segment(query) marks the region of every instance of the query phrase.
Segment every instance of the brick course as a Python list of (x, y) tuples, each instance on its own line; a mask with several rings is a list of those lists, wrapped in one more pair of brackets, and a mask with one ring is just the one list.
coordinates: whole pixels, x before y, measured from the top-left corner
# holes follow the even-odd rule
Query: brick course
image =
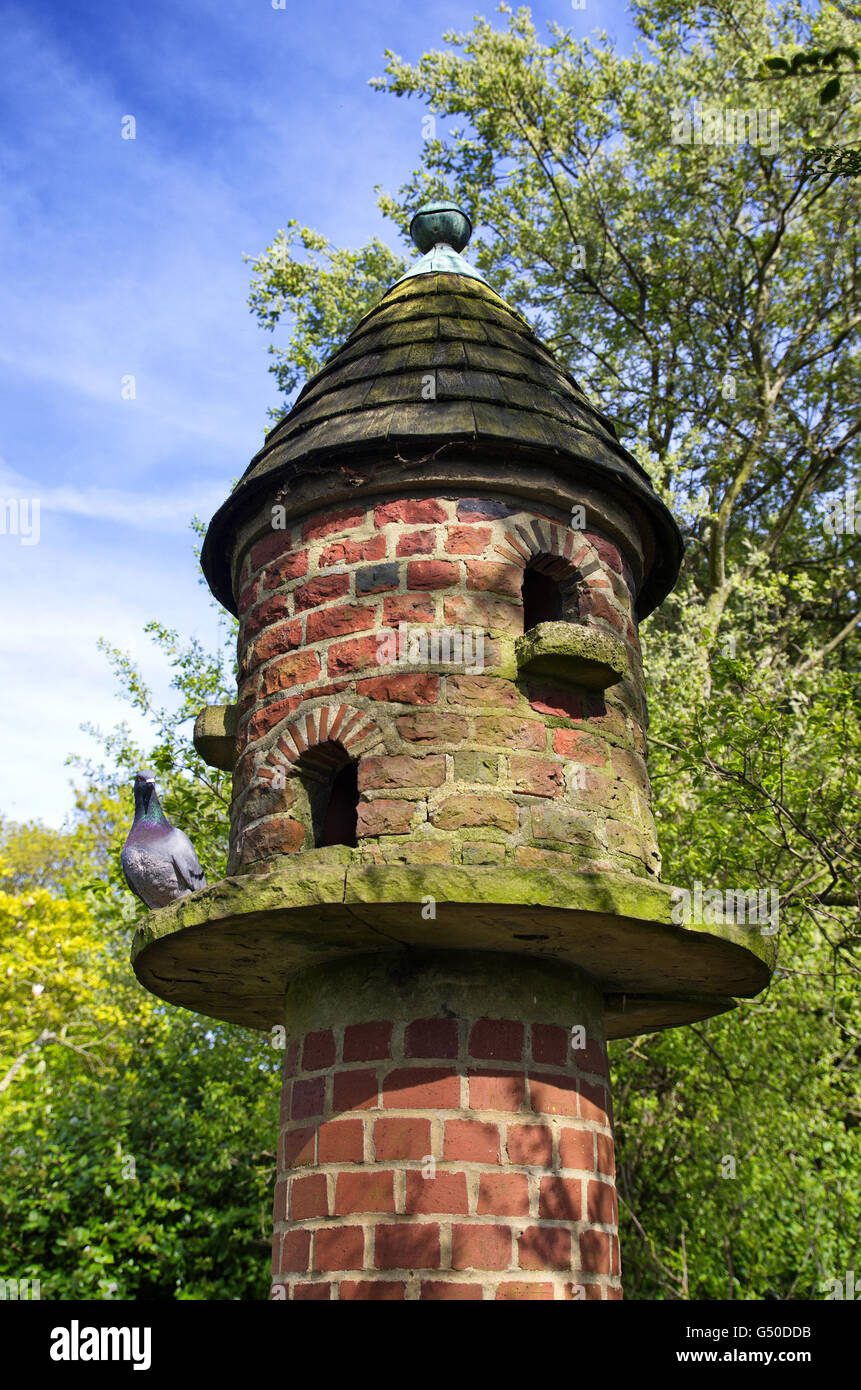
[(556, 1024), (489, 1017), (462, 1020), (418, 1017), (414, 1019), (358, 1022), (316, 1030), (292, 1041), (285, 1058), (285, 1091), (274, 1205), (273, 1276), (291, 1300), (608, 1299), (621, 1296), (611, 1130), (606, 1110), (594, 1103), (608, 1088), (606, 1049), (596, 1037), (574, 1052), (565, 1029)]
[[(300, 854), (315, 847), (308, 791), (302, 781), (303, 761), (314, 749), (314, 737), (284, 741), (284, 729), (310, 716), (319, 743), (327, 736), (360, 761), (359, 853), (372, 863), (493, 863), (526, 867), (551, 864), (588, 870), (656, 874), (660, 867), (645, 764), (641, 673), (630, 586), (630, 565), (617, 544), (592, 526), (580, 534), (514, 500), (407, 496), (313, 513), (252, 542), (240, 567), (240, 721), (232, 807), (229, 873), (273, 855)], [(631, 678), (602, 694), (511, 675), (513, 640), (524, 630), (520, 589), (527, 562), (561, 577), (578, 563), (583, 572), (579, 621), (618, 634), (628, 641)], [(402, 644), (430, 629), (484, 634), (484, 670), (393, 662), (390, 632)], [(385, 741), (385, 757), (358, 738), (348, 748), (334, 723), (339, 706), (346, 703), (355, 729), (371, 711)]]

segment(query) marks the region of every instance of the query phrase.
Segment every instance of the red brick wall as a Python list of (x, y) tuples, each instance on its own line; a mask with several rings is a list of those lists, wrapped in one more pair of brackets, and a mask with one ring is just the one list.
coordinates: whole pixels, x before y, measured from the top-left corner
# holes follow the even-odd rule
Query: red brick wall
[(304, 1300), (361, 1299), (612, 1299), (621, 1297), (613, 1138), (605, 1047), (593, 1039), (577, 1052), (562, 1026), (501, 1019), (433, 1017), (390, 1023), (379, 1021), (311, 1032), (290, 1043), (286, 1053), (274, 1212), (272, 1297)]
[[(556, 864), (591, 871), (658, 872), (659, 864), (646, 767), (641, 667), (628, 562), (615, 543), (593, 528), (579, 532), (524, 508), (524, 503), (428, 497), (406, 498), (317, 513), (282, 530), (271, 530), (249, 547), (239, 566), (240, 721), (230, 870), (313, 848), (313, 835), (294, 767), (324, 717), (329, 730), (343, 709), (342, 728), (352, 723), (353, 754), (360, 757), (359, 846), (366, 862)], [(600, 695), (537, 680), (512, 678), (510, 644), (524, 629), (520, 594), (524, 565), (538, 553), (587, 570), (579, 620), (622, 637), (628, 648), (632, 677)], [(399, 624), (482, 629), (485, 633), (485, 671), (481, 674), (378, 665), (378, 631)], [(378, 734), (363, 744), (355, 735), (363, 713)]]

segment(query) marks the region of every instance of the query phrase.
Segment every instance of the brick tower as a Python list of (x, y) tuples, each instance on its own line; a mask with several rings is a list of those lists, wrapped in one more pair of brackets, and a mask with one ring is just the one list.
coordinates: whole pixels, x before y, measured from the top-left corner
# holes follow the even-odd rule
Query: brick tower
[(613, 1299), (622, 1296), (607, 1040), (704, 1019), (765, 987), (772, 943), (739, 927), (674, 924), (671, 889), (662, 883), (646, 760), (646, 710), (637, 625), (673, 587), (683, 551), (676, 524), (613, 429), (524, 322), (460, 255), (472, 230), (463, 212), (442, 203), (421, 209), (411, 227), (422, 257), (362, 320), (273, 431), (208, 529), (202, 564), (213, 594), (240, 619), (238, 703), (201, 712), (194, 742), (207, 761), (233, 772), (229, 877), (148, 917), (132, 948), (137, 978), (160, 997), (212, 1017), (283, 1033), (286, 1052), (274, 1216), (273, 1296), (291, 1299)]

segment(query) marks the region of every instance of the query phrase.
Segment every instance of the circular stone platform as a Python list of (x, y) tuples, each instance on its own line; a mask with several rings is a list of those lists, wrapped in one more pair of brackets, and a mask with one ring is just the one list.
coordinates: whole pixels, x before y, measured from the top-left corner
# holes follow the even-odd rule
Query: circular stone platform
[(608, 1038), (619, 1038), (695, 1021), (732, 1009), (735, 996), (754, 996), (769, 983), (777, 943), (753, 925), (676, 925), (671, 921), (672, 888), (633, 876), (491, 866), (475, 868), (382, 866), (319, 862), (282, 859), (268, 872), (226, 878), (149, 915), (134, 935), (132, 961), (138, 980), (155, 995), (213, 1018), (266, 1030), (280, 1022), (287, 983), (299, 969), (359, 953), (432, 949), (501, 952), (563, 962), (587, 971), (606, 997)]

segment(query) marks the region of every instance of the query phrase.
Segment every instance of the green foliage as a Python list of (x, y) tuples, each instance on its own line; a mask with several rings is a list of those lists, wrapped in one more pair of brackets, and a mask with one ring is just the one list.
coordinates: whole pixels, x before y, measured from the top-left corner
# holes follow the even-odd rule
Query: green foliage
[[(858, 120), (837, 62), (856, 62), (846, 15), (774, 8), (762, 0), (702, 5), (662, 0), (634, 10), (646, 45), (623, 59), (604, 36), (580, 42), (556, 25), (542, 43), (527, 11), (501, 6), (502, 27), (483, 20), (412, 65), (390, 52), (378, 90), (423, 103), (440, 127), (404, 188), (379, 202), (401, 233), (416, 206), (430, 197), (451, 197), (468, 211), (477, 230), (469, 251), (487, 277), (530, 321), (606, 410), (685, 526), (689, 551), (679, 588), (644, 629), (651, 712), (651, 766), (667, 882), (780, 892), (781, 967), (765, 997), (700, 1026), (614, 1045), (628, 1297), (801, 1298), (822, 1296), (824, 1281), (852, 1267), (859, 1224), (859, 836), (857, 758), (861, 744), (858, 671), (851, 661), (858, 614), (858, 535), (822, 524), (829, 498), (846, 496), (859, 477), (856, 357), (861, 310), (856, 272), (858, 193), (815, 165), (824, 137), (840, 133), (842, 149), (858, 138)], [(762, 107), (762, 80), (780, 83), (780, 146), (672, 144), (673, 111)], [(810, 102), (808, 79), (825, 72), (824, 101)], [(759, 55), (776, 47), (797, 55), (763, 67)], [(306, 281), (307, 307), (314, 313), (320, 289)]]
[[(402, 234), (416, 205), (437, 194), (459, 200), (479, 230), (468, 253), (603, 405), (685, 527), (689, 550), (679, 587), (643, 630), (651, 714), (650, 761), (666, 882), (781, 893), (780, 964), (769, 991), (710, 1022), (613, 1045), (626, 1293), (630, 1298), (812, 1298), (856, 1263), (861, 1225), (858, 995), (861, 876), (858, 531), (824, 526), (823, 511), (861, 478), (857, 392), (859, 330), (858, 187), (815, 167), (815, 151), (830, 137), (847, 156), (859, 134), (852, 79), (835, 64), (857, 62), (847, 6), (812, 13), (759, 0), (659, 0), (634, 8), (643, 44), (623, 58), (605, 37), (579, 42), (558, 26), (541, 42), (526, 10), (508, 10), (499, 28), (484, 20), (412, 65), (390, 53), (379, 90), (423, 103), (441, 124), (405, 187), (380, 202)], [(123, 692), (153, 730), (149, 747), (136, 746), (125, 726), (101, 737), (106, 765), (85, 764), (76, 821), (63, 833), (0, 824), (0, 910), (14, 987), (3, 1049), (2, 1129), (4, 1274), (41, 1277), (47, 1296), (255, 1298), (264, 1294), (280, 1055), (256, 1036), (160, 1006), (134, 983), (127, 964), (128, 934), (142, 908), (123, 886), (117, 856), (131, 818), (130, 778), (137, 766), (156, 767), (166, 810), (191, 836), (210, 879), (224, 873), (229, 779), (205, 767), (190, 747), (190, 722), (202, 704), (233, 697), (232, 628), (214, 655), (155, 622), (147, 632), (174, 665), (175, 705), (157, 709), (141, 672), (121, 651), (105, 648)], [(272, 348), (274, 374), (285, 397), (318, 368), (405, 267), (380, 241), (346, 252), (292, 221), (253, 264), (250, 306), (268, 332), (289, 323), (288, 346)], [(765, 80), (780, 94), (781, 148), (672, 144), (673, 109), (761, 105)]]
[(231, 616), (221, 615), (220, 647), (208, 653), (196, 637), (183, 643), (177, 633), (154, 619), (145, 626), (144, 632), (168, 659), (173, 670), (171, 685), (177, 696), (170, 707), (158, 707), (140, 669), (128, 654), (102, 640), (99, 644), (116, 676), (119, 693), (150, 725), (153, 741), (144, 749), (134, 741), (125, 722), (108, 733), (88, 724), (81, 726), (102, 744), (106, 764), (78, 758), (70, 760), (84, 776), (86, 785), (114, 798), (117, 811), (106, 848), (107, 865), (100, 881), (88, 883), (88, 891), (116, 905), (125, 928), (146, 916), (147, 908), (127, 889), (120, 865), (120, 854), (133, 813), (132, 780), (137, 769), (151, 767), (157, 775), (160, 798), (167, 817), (182, 827), (194, 845), (208, 881), (222, 877), (226, 868), (229, 829), (230, 775), (208, 767), (194, 749), (191, 739), (194, 719), (206, 703), (228, 703), (235, 698), (235, 646), (237, 623)]
[(853, 1268), (861, 1225), (861, 1107), (859, 1103), (859, 907), (861, 903), (861, 841), (859, 763), (861, 752), (861, 698), (856, 677), (839, 671), (803, 675), (788, 684), (753, 657), (749, 633), (738, 633), (738, 656), (714, 656), (709, 699), (698, 698), (672, 630), (650, 628), (646, 652), (651, 701), (650, 762), (667, 881), (692, 888), (696, 880), (717, 888), (777, 889), (780, 895), (780, 965), (765, 995), (707, 1023), (612, 1046), (627, 1296), (654, 1298), (823, 1298), (830, 1280)]
[(89, 729), (102, 745), (104, 762), (76, 762), (83, 783), (70, 824), (58, 832), (36, 824), (0, 823), (0, 964), (7, 1000), (0, 1036), (0, 1158), (4, 1176), (0, 1213), (4, 1234), (2, 1277), (40, 1279), (42, 1298), (254, 1299), (267, 1297), (281, 1055), (264, 1035), (218, 1024), (158, 1003), (136, 983), (128, 961), (134, 923), (147, 911), (126, 887), (118, 858), (133, 816), (132, 777), (139, 766), (155, 768), (166, 813), (190, 835), (209, 879), (223, 877), (226, 859), (230, 778), (205, 766), (190, 744), (191, 722), (204, 704), (233, 698), (235, 622), (224, 621), (221, 645), (213, 654), (155, 621), (145, 631), (174, 667), (171, 707), (157, 706), (139, 668), (120, 650), (101, 643), (125, 699), (149, 722), (149, 745), (137, 745), (124, 724), (108, 733)]
[(0, 1153), (4, 1175), (0, 1211), (4, 1231), (3, 1276), (40, 1279), (43, 1299), (266, 1299), (281, 1055), (257, 1034), (208, 1022), (159, 1005), (119, 972), (110, 986), (103, 980), (98, 992), (114, 1000), (118, 1015), (112, 1038), (95, 1067), (67, 1048), (46, 1049), (44, 1072), (35, 1067), (17, 1080), (15, 1109), (4, 1108)]
[(813, 167), (816, 174), (830, 174), (835, 176), (854, 177), (861, 175), (861, 150), (848, 150), (837, 147), (820, 147), (818, 163)]
[[(825, 106), (835, 101), (845, 89), (841, 84), (841, 76), (857, 76), (860, 70), (858, 49), (838, 43), (826, 51), (815, 49), (796, 52), (790, 60), (778, 55), (767, 58), (762, 63), (761, 74), (764, 80), (778, 80), (794, 78), (820, 78), (829, 69), (836, 70), (843, 61), (847, 65), (826, 81), (818, 90), (818, 104)], [(817, 159), (811, 170), (815, 176), (828, 175), (843, 177), (854, 177), (861, 173), (861, 152), (836, 145), (817, 146)], [(849, 18), (859, 18), (840, 7)]]
[(187, 722), (206, 701), (230, 698), (231, 669), (222, 652), (207, 655), (195, 639), (183, 645), (175, 633), (154, 622), (146, 630), (172, 660), (177, 701), (174, 709), (155, 708), (144, 679), (125, 654), (104, 646), (125, 696), (151, 722), (152, 744), (144, 750), (132, 742), (125, 726), (101, 736), (110, 770), (87, 764), (72, 823), (61, 831), (2, 823), (0, 835), (0, 971), (7, 996), (0, 1036), (0, 1162), (4, 1176), (0, 1207), (4, 1238), (1, 1277), (40, 1279), (42, 1298), (254, 1299), (267, 1297), (281, 1056), (266, 1037), (161, 1005), (138, 985), (129, 966), (130, 932), (145, 910), (125, 887), (118, 857), (134, 813), (129, 781), (138, 765), (157, 769), (166, 813), (189, 832), (211, 879), (224, 875), (230, 779), (208, 770), (189, 746)]
[[(767, 75), (772, 74), (778, 78), (818, 75), (829, 69), (837, 69), (841, 59), (846, 59), (850, 65), (846, 71), (853, 73), (857, 71), (859, 59), (858, 51), (852, 47), (836, 45), (828, 51), (813, 49), (807, 52), (800, 51), (794, 54), (790, 61), (778, 55), (765, 59), (763, 65)], [(834, 100), (841, 92), (840, 76), (832, 76), (818, 92), (819, 105), (825, 105)]]
[[(377, 304), (387, 289), (406, 269), (405, 263), (377, 239), (355, 252), (335, 249), (326, 238), (290, 219), (287, 232), (280, 230), (264, 254), (252, 261), (253, 274), (249, 306), (266, 329), (272, 333), (285, 315), (293, 319), (293, 330), (287, 349), (271, 344), (268, 350), (275, 360), (270, 367), (283, 394), (291, 397), (303, 380), (315, 374), (342, 343), (362, 315)], [(283, 405), (268, 412), (276, 421), (283, 416), (287, 407)]]
[(857, 1013), (857, 976), (830, 970), (830, 949), (811, 927), (792, 935), (792, 968), (779, 970), (770, 991), (724, 1018), (613, 1046), (623, 1271), (627, 1297), (690, 1299), (818, 1299), (828, 1291), (827, 1280), (856, 1267), (861, 1211), (858, 1182), (861, 1153), (861, 1113), (858, 1102), (856, 1042), (836, 1019)]

